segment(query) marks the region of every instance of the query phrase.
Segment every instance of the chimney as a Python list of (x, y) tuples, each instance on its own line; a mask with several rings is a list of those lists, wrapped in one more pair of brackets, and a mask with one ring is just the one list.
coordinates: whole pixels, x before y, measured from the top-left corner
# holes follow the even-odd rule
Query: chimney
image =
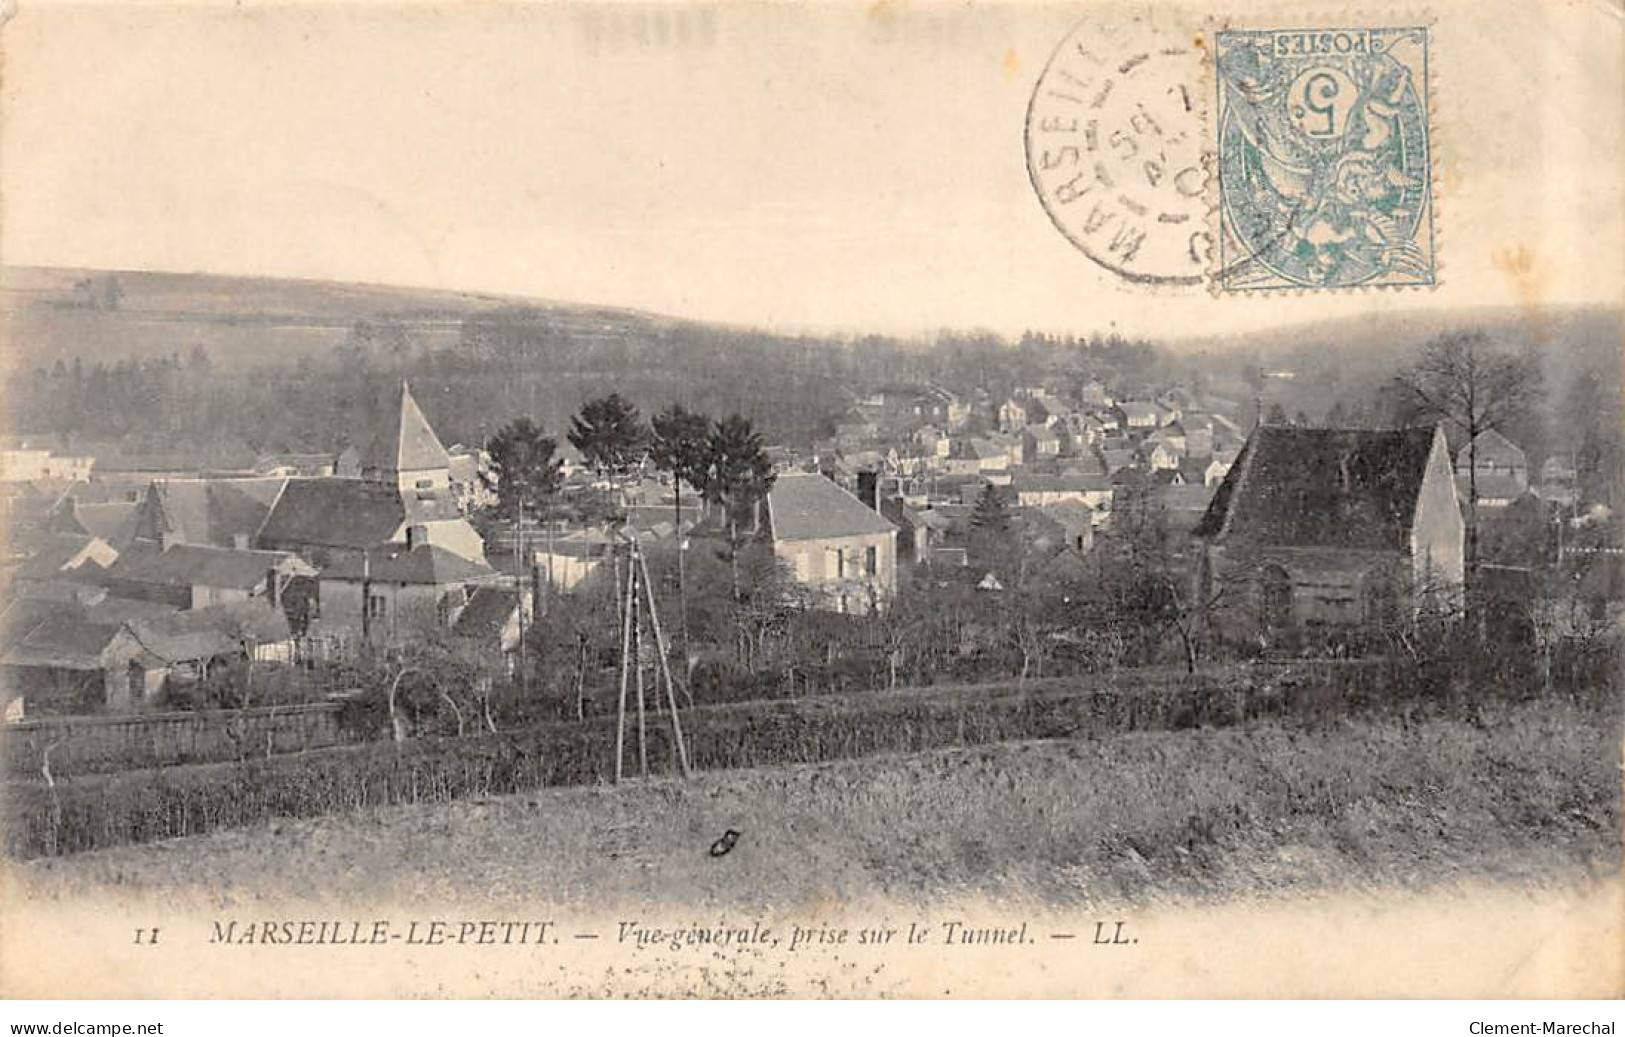
[(273, 608), (277, 607), (279, 603), (278, 584), (278, 575), (275, 567), (269, 567), (266, 573), (266, 594), (269, 605)]
[(874, 510), (879, 511), (879, 475), (873, 471), (859, 471), (857, 475), (857, 496), (867, 506)]
[(423, 544), (428, 543), (427, 527), (423, 525), (409, 525), (406, 530), (406, 546), (409, 551)]

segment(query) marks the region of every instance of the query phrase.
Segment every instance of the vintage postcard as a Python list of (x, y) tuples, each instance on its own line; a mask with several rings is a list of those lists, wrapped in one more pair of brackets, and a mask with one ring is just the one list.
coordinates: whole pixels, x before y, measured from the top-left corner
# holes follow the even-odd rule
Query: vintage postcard
[(1625, 992), (1620, 799), (1624, 543), (1625, 11), (1616, 0), (1448, 0), (1410, 7), (1232, 2), (745, 3), (17, 2), (0, 17), (0, 992), (46, 998), (1021, 997), (1613, 997)]

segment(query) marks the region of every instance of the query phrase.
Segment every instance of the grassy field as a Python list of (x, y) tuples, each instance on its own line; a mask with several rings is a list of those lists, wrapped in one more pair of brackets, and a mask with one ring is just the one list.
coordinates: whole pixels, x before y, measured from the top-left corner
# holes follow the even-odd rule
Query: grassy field
[[(872, 898), (919, 903), (984, 896), (1060, 906), (1206, 900), (1353, 887), (1426, 888), (1463, 879), (1544, 883), (1614, 873), (1620, 866), (1618, 718), (1537, 703), (1498, 711), (1482, 721), (1354, 722), (1310, 731), (1273, 726), (1129, 734), (1093, 741), (1053, 740), (883, 756), (835, 763), (700, 774), (695, 780), (557, 789), (481, 801), (373, 809), (17, 864), (11, 875), (30, 896), (52, 898), (113, 889), (133, 894), (196, 889), (202, 875), (216, 904), (247, 904), (269, 898), (585, 905), (650, 901), (761, 909)], [(729, 827), (742, 833), (732, 853), (713, 859), (706, 850)]]

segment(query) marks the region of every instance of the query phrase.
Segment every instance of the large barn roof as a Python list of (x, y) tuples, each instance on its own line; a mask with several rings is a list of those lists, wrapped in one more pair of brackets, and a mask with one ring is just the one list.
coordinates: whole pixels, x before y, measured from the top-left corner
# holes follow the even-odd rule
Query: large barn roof
[(402, 496), (396, 487), (364, 480), (335, 477), (290, 478), (259, 531), (260, 541), (269, 545), (306, 544), (354, 548), (369, 547), (389, 540), (407, 518)]
[(1193, 531), (1195, 535), (1223, 540), (1239, 539), (1261, 545), (1361, 549), (1392, 549), (1402, 546), (1409, 533), (1436, 434), (1435, 427), (1394, 430), (1324, 429), (1263, 425), (1254, 430)]
[(223, 548), (208, 546), (177, 544), (164, 549), (154, 547), (132, 549), (121, 555), (108, 571), (108, 577), (134, 582), (177, 587), (204, 586), (251, 590), (264, 580), (269, 569), (279, 569), (292, 563), (298, 565), (297, 556), (286, 552)]

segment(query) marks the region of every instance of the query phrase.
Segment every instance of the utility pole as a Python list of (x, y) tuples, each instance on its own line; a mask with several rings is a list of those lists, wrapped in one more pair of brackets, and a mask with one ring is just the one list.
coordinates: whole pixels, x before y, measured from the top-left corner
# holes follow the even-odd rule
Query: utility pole
[(524, 514), (523, 499), (517, 501), (517, 515), (514, 542), (514, 553), (515, 577), (518, 589), (518, 623), (519, 675), (521, 694), (528, 692), (528, 659), (526, 642), (525, 613)]
[(669, 666), (667, 647), (658, 618), (652, 582), (638, 541), (628, 533), (623, 544), (617, 546), (617, 557), (624, 548), (627, 563), (621, 614), (621, 658), (617, 715), (615, 780), (618, 784), (624, 776), (625, 734), (627, 722), (627, 700), (629, 690), (635, 690), (640, 774), (646, 777), (648, 773), (647, 744), (647, 722), (645, 704), (643, 663), (641, 652), (643, 641), (643, 614), (646, 608), (649, 631), (653, 638), (658, 659), (653, 690), (658, 704), (663, 680), (667, 709), (671, 718), (675, 755), (685, 778), (692, 774), (680, 720), (674, 682)]

